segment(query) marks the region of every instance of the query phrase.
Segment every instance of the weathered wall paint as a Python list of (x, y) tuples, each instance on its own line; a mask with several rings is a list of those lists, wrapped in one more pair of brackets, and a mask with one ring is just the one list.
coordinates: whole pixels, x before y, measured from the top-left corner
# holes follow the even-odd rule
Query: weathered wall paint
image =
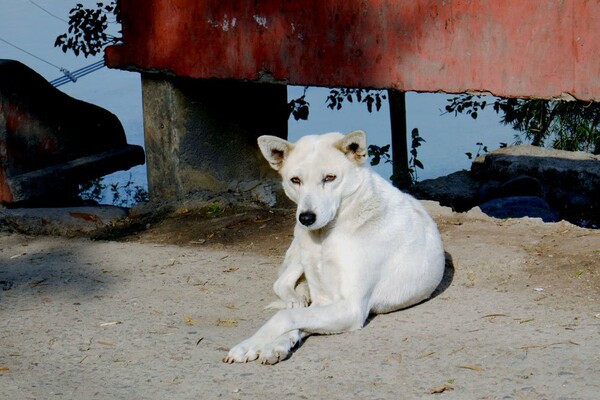
[(241, 1), (203, 0), (122, 0), (124, 45), (110, 47), (105, 51), (109, 67), (148, 71), (156, 71), (194, 78), (212, 78), (278, 82), (299, 85), (393, 88), (403, 91), (453, 92), (484, 91), (503, 96), (559, 97), (600, 100), (600, 0), (367, 0), (359, 1), (337, 0), (247, 0)]

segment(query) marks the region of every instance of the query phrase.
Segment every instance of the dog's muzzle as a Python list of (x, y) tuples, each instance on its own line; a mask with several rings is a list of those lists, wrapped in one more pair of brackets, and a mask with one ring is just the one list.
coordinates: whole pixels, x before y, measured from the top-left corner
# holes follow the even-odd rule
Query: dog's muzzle
[(312, 212), (308, 211), (307, 212), (303, 212), (299, 215), (298, 219), (301, 224), (308, 227), (309, 226), (313, 224), (316, 220), (316, 214)]

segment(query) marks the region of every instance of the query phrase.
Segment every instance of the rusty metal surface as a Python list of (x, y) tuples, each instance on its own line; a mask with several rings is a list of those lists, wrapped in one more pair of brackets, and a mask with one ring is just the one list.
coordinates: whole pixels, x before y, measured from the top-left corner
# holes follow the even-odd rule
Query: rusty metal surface
[(400, 90), (461, 92), (470, 90), (483, 91), (505, 96), (573, 97), (600, 100), (600, 0), (405, 0), (321, 1), (254, 0), (234, 1), (208, 0), (122, 0), (124, 45), (109, 47), (106, 51), (107, 64), (114, 68), (164, 72), (196, 78), (230, 78), (246, 80), (262, 80), (300, 85), (394, 88)]

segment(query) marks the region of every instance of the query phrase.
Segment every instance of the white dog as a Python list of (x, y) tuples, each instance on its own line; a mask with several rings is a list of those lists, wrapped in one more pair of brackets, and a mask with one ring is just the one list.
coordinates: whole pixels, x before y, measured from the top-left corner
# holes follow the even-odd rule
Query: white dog
[(273, 286), (285, 309), (279, 311), (252, 336), (231, 349), (223, 361), (228, 363), (258, 360), (266, 364), (274, 364), (286, 358), (294, 346), (310, 333), (337, 333), (362, 328), (370, 313), (386, 313), (416, 304), (428, 298), (440, 283), (444, 274), (445, 259), (442, 241), (436, 225), (416, 199), (399, 191), (369, 168), (367, 161), (366, 134), (362, 131), (355, 131), (345, 136), (339, 133), (303, 137), (295, 144), (274, 136), (262, 136), (258, 138), (259, 147), (270, 165), (282, 175), (284, 191), (297, 205), (294, 239), (286, 254), (279, 278)]

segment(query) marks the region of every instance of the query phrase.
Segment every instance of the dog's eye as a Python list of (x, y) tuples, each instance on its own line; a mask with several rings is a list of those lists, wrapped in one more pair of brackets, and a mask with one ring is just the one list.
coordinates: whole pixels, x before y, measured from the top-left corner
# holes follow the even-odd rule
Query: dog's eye
[(300, 178), (296, 177), (292, 177), (290, 180), (292, 183), (297, 185), (301, 184), (301, 182)]
[(323, 182), (331, 182), (335, 180), (336, 179), (336, 175), (330, 174), (329, 174), (324, 177)]

